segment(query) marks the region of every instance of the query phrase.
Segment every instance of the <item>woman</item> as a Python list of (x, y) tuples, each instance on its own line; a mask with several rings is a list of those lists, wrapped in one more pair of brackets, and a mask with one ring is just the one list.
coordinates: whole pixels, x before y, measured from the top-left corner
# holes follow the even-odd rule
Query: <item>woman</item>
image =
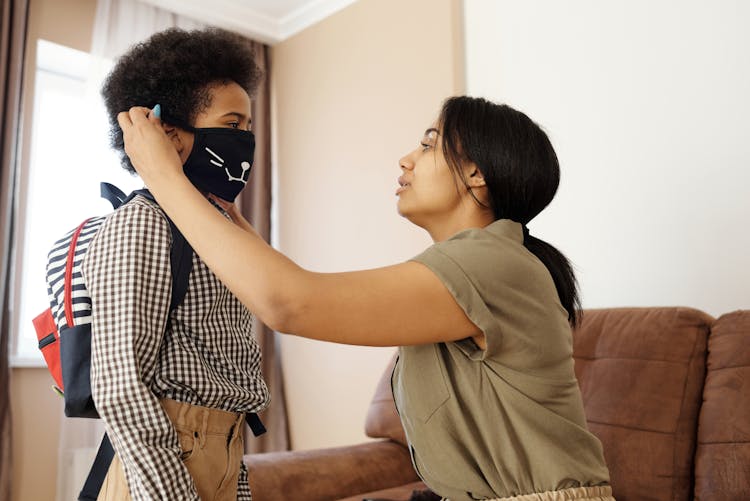
[(276, 330), (315, 339), (370, 346), (401, 346), (393, 378), (393, 392), (418, 473), (432, 490), (453, 501), (483, 499), (612, 499), (600, 442), (587, 430), (580, 393), (574, 374), (570, 325), (578, 321), (576, 282), (568, 262), (555, 248), (530, 235), (525, 225), (552, 200), (559, 182), (559, 164), (546, 134), (522, 112), (478, 98), (456, 97), (447, 100), (436, 123), (426, 130), (419, 147), (401, 158), (397, 209), (406, 218), (429, 232), (435, 243), (412, 261), (388, 267), (356, 272), (323, 274), (306, 271), (264, 243), (245, 221), (242, 230), (221, 217), (180, 172), (180, 164), (161, 131), (158, 118), (143, 107), (119, 114), (128, 155), (150, 189), (203, 259), (247, 307)]

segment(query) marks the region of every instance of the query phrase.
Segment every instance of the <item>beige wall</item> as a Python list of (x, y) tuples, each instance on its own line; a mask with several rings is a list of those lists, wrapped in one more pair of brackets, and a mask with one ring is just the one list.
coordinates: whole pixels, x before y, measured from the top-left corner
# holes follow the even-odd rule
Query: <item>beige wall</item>
[(13, 457), (12, 501), (47, 500), (55, 500), (57, 476), (58, 441), (62, 411), (62, 400), (51, 389), (52, 381), (46, 369), (28, 368), (14, 368), (12, 373), (11, 390)]
[[(399, 157), (416, 146), (425, 128), (434, 120), (444, 97), (462, 92), (460, 2), (448, 0), (361, 0), (272, 49), (277, 176), (278, 247), (301, 265), (315, 271), (344, 271), (390, 264), (408, 259), (430, 244), (428, 234), (398, 217), (395, 208)], [(293, 449), (335, 446), (365, 440), (363, 429), (366, 410), (377, 381), (394, 350), (342, 346), (284, 336), (281, 344)]]
[[(59, 429), (63, 414), (62, 400), (51, 391), (52, 380), (45, 368), (13, 368), (11, 386), (13, 458), (13, 476), (12, 501), (54, 500), (56, 490)], [(24, 88), (24, 117), (30, 117), (33, 103), (34, 74), (36, 63), (36, 39), (42, 38), (80, 50), (89, 51), (90, 47), (96, 0), (31, 0)], [(32, 121), (28, 118), (23, 121), (24, 137), (30, 137)], [(25, 141), (21, 159), (28, 159), (29, 141)]]
[(31, 7), (32, 23), (29, 27), (31, 31), (35, 31), (37, 36), (78, 50), (89, 51), (91, 46), (91, 38), (96, 7), (96, 0), (31, 0)]

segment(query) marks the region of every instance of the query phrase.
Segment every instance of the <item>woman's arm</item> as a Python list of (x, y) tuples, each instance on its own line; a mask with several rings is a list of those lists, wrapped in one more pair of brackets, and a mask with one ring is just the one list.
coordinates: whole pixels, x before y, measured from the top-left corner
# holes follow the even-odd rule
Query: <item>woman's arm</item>
[(155, 118), (147, 118), (147, 108), (135, 108), (117, 117), (123, 129), (127, 152), (133, 164), (156, 198), (200, 256), (219, 278), (248, 308), (273, 329), (310, 338), (348, 344), (379, 346), (407, 345), (458, 340), (480, 334), (479, 329), (470, 321), (440, 280), (424, 265), (412, 262), (371, 270), (343, 273), (314, 273), (303, 269), (264, 242), (251, 227), (244, 231), (217, 212), (182, 173), (180, 160)]

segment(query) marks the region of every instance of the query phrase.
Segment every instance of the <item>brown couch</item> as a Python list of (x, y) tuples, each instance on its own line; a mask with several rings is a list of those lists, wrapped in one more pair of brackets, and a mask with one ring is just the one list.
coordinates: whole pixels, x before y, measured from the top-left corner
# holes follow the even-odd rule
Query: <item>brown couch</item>
[[(687, 308), (622, 308), (585, 311), (583, 325), (574, 333), (574, 354), (589, 427), (602, 441), (615, 496), (619, 501), (670, 500), (750, 500), (750, 310), (733, 312), (716, 319), (700, 311)], [(390, 391), (391, 366), (384, 373), (376, 391), (366, 423), (367, 435), (380, 441), (338, 448), (250, 455), (245, 458), (250, 470), (250, 482), (255, 501), (329, 501), (333, 500), (360, 501), (364, 498), (408, 499), (413, 489), (424, 489), (413, 469)]]

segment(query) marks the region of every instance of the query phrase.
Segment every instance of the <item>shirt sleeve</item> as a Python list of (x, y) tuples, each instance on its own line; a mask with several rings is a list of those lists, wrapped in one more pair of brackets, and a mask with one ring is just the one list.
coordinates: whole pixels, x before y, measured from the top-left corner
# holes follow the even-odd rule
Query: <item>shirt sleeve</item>
[(249, 483), (248, 470), (246, 465), (242, 460), (240, 463), (240, 471), (238, 479), (238, 490), (237, 501), (252, 501), (252, 497), (250, 488)]
[(133, 500), (168, 499), (199, 500), (191, 476), (181, 460), (181, 450), (177, 433), (157, 398), (149, 388), (154, 377), (161, 342), (167, 321), (172, 285), (170, 261), (171, 234), (168, 223), (158, 209), (145, 202), (136, 200), (115, 212), (104, 224), (88, 249), (83, 268), (86, 283), (92, 299), (92, 342), (91, 375), (92, 395), (113, 446), (123, 465)]
[(472, 239), (470, 234), (468, 238), (449, 240), (432, 245), (422, 253), (412, 259), (428, 267), (441, 281), (470, 320), (484, 333), (487, 346), (486, 350), (480, 349), (471, 338), (455, 342), (466, 355), (475, 360), (482, 360), (493, 355), (500, 350), (502, 332), (494, 313), (492, 302), (488, 296), (493, 295), (487, 282), (493, 280), (497, 266), (492, 266), (486, 261), (496, 254), (491, 246), (480, 240)]

